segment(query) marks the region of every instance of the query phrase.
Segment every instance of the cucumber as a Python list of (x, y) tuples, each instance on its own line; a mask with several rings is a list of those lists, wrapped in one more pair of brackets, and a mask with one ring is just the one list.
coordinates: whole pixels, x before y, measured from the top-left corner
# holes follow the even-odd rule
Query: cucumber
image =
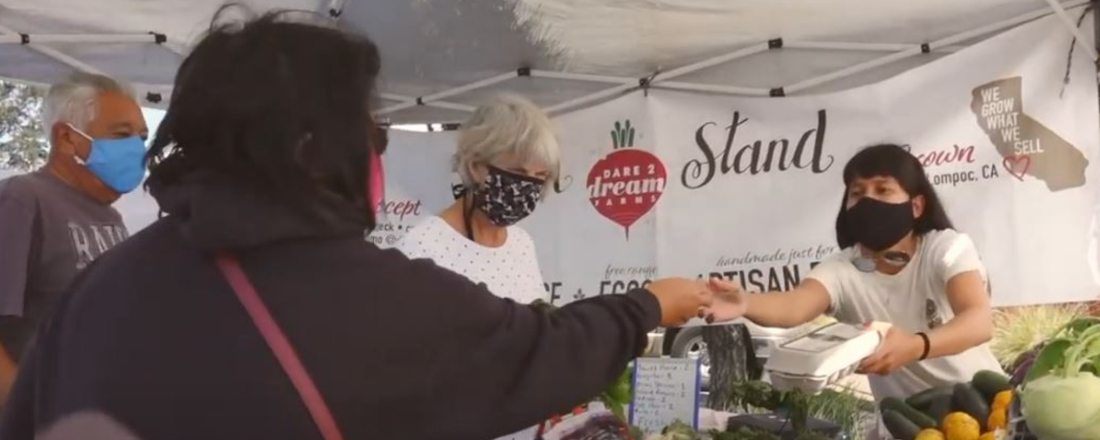
[(975, 374), (971, 383), (975, 389), (977, 389), (985, 399), (986, 402), (992, 402), (997, 394), (1003, 391), (1007, 391), (1012, 389), (1009, 379), (1006, 375), (998, 372), (987, 370), (982, 370)]
[(932, 387), (913, 395), (904, 401), (910, 406), (919, 410), (926, 411), (930, 408), (932, 402), (936, 399), (943, 396), (950, 396), (954, 393), (953, 386), (943, 386), (939, 387)]
[(925, 414), (917, 410), (898, 398), (889, 397), (882, 400), (880, 404), (880, 408), (884, 413), (891, 410), (903, 415), (921, 429), (930, 429), (938, 427), (936, 421), (932, 419)]
[(919, 427), (903, 415), (893, 410), (885, 410), (882, 415), (883, 423), (893, 438), (900, 440), (915, 440), (921, 430)]
[(933, 399), (925, 413), (928, 415), (934, 420), (941, 423), (953, 409), (953, 394), (949, 394), (947, 395), (937, 396)]
[(982, 394), (969, 384), (963, 383), (955, 385), (953, 397), (953, 405), (955, 410), (968, 414), (977, 420), (981, 427), (983, 433), (985, 431), (990, 412), (990, 407), (983, 397)]

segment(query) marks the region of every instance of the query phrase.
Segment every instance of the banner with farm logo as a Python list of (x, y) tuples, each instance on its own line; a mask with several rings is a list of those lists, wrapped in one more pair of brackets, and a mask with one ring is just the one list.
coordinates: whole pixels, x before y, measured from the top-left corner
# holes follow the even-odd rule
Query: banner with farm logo
[(662, 218), (656, 215), (656, 207), (664, 202), (664, 192), (673, 170), (662, 157), (653, 127), (660, 124), (650, 119), (647, 98), (640, 94), (634, 94), (584, 111), (563, 116), (555, 120), (563, 157), (562, 175), (558, 190), (540, 206), (533, 217), (521, 224), (534, 238), (546, 283), (555, 305), (602, 294), (622, 293), (642, 285), (657, 274), (657, 247), (658, 223)]
[(557, 118), (564, 157), (564, 193), (553, 195), (524, 226), (534, 235), (546, 279), (558, 302), (594, 295), (622, 292), (657, 276), (721, 275), (754, 291), (790, 289), (803, 279), (817, 262), (835, 251), (834, 222), (844, 194), (842, 167), (862, 147), (885, 141), (905, 145), (920, 159), (957, 228), (972, 236), (991, 274), (995, 304), (1009, 305), (1091, 300), (1100, 292), (1097, 271), (1100, 194), (1100, 126), (1095, 67), (1081, 51), (1076, 51), (1066, 84), (1066, 58), (1072, 39), (1055, 18), (1040, 20), (875, 85), (832, 94), (803, 97), (749, 99), (654, 90)]
[[(920, 159), (958, 229), (972, 236), (990, 272), (996, 305), (1052, 303), (1094, 299), (1100, 291), (1097, 272), (1100, 195), (1100, 130), (1095, 68), (1087, 56), (1076, 50), (1065, 82), (1071, 39), (1054, 17), (1035, 22), (874, 85), (838, 93), (800, 97), (751, 99), (659, 90), (633, 94), (555, 119), (563, 154), (562, 177), (554, 193), (521, 226), (533, 235), (547, 287), (556, 305), (601, 294), (622, 293), (658, 276), (723, 276), (753, 291), (789, 289), (799, 283), (817, 262), (835, 251), (834, 222), (845, 191), (841, 176), (844, 165), (862, 147), (883, 142), (904, 144)], [(387, 245), (415, 220), (439, 211), (451, 203), (449, 157), (455, 147), (453, 134), (397, 134), (386, 157), (390, 227), (371, 238)]]

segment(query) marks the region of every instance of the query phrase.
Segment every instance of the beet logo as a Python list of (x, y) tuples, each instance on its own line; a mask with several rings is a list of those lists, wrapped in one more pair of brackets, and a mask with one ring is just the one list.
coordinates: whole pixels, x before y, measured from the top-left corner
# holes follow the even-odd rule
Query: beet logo
[(587, 187), (591, 203), (601, 215), (624, 227), (628, 240), (630, 227), (653, 208), (663, 193), (666, 181), (666, 170), (662, 162), (650, 152), (632, 148), (636, 131), (627, 120), (623, 123), (616, 122), (611, 134), (614, 151), (597, 161), (588, 174)]

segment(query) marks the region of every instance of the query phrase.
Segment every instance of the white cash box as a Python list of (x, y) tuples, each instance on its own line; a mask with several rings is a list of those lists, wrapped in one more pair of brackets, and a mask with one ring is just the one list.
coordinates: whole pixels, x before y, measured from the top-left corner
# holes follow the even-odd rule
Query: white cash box
[(855, 372), (862, 360), (875, 352), (881, 341), (881, 336), (878, 331), (864, 327), (841, 323), (834, 323), (822, 327), (805, 335), (780, 344), (775, 348), (765, 365), (765, 370), (775, 388), (784, 391), (798, 389), (808, 393), (815, 393)]

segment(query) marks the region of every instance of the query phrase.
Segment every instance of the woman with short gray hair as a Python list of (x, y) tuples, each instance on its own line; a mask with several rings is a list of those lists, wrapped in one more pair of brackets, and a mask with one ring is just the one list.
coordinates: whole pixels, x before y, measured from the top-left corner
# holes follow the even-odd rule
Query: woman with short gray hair
[[(560, 153), (551, 123), (542, 111), (525, 99), (515, 96), (503, 95), (478, 108), (460, 132), (458, 147), (454, 159), (454, 170), (462, 180), (463, 197), (477, 197), (479, 207), (494, 226), (509, 226), (529, 215), (557, 178), (560, 166)], [(531, 181), (541, 187), (540, 191), (533, 191), (534, 185), (513, 185), (527, 188), (520, 198), (491, 201), (484, 200), (490, 190), (485, 186), (492, 185), (500, 186), (519, 180)], [(503, 177), (503, 183), (485, 180), (489, 177)], [(469, 238), (473, 231), (466, 231)], [(465, 227), (471, 227), (468, 221)]]
[[(431, 217), (414, 227), (397, 246), (410, 258), (426, 258), (477, 283), (483, 283), (497, 296), (511, 299), (520, 303), (549, 302), (531, 237), (515, 224), (531, 214), (558, 176), (560, 157), (559, 148), (550, 121), (542, 111), (524, 98), (506, 95), (496, 97), (478, 108), (461, 129), (453, 165), (462, 182), (456, 189), (456, 202), (437, 216)], [(504, 438), (528, 440), (536, 438), (537, 426)]]

